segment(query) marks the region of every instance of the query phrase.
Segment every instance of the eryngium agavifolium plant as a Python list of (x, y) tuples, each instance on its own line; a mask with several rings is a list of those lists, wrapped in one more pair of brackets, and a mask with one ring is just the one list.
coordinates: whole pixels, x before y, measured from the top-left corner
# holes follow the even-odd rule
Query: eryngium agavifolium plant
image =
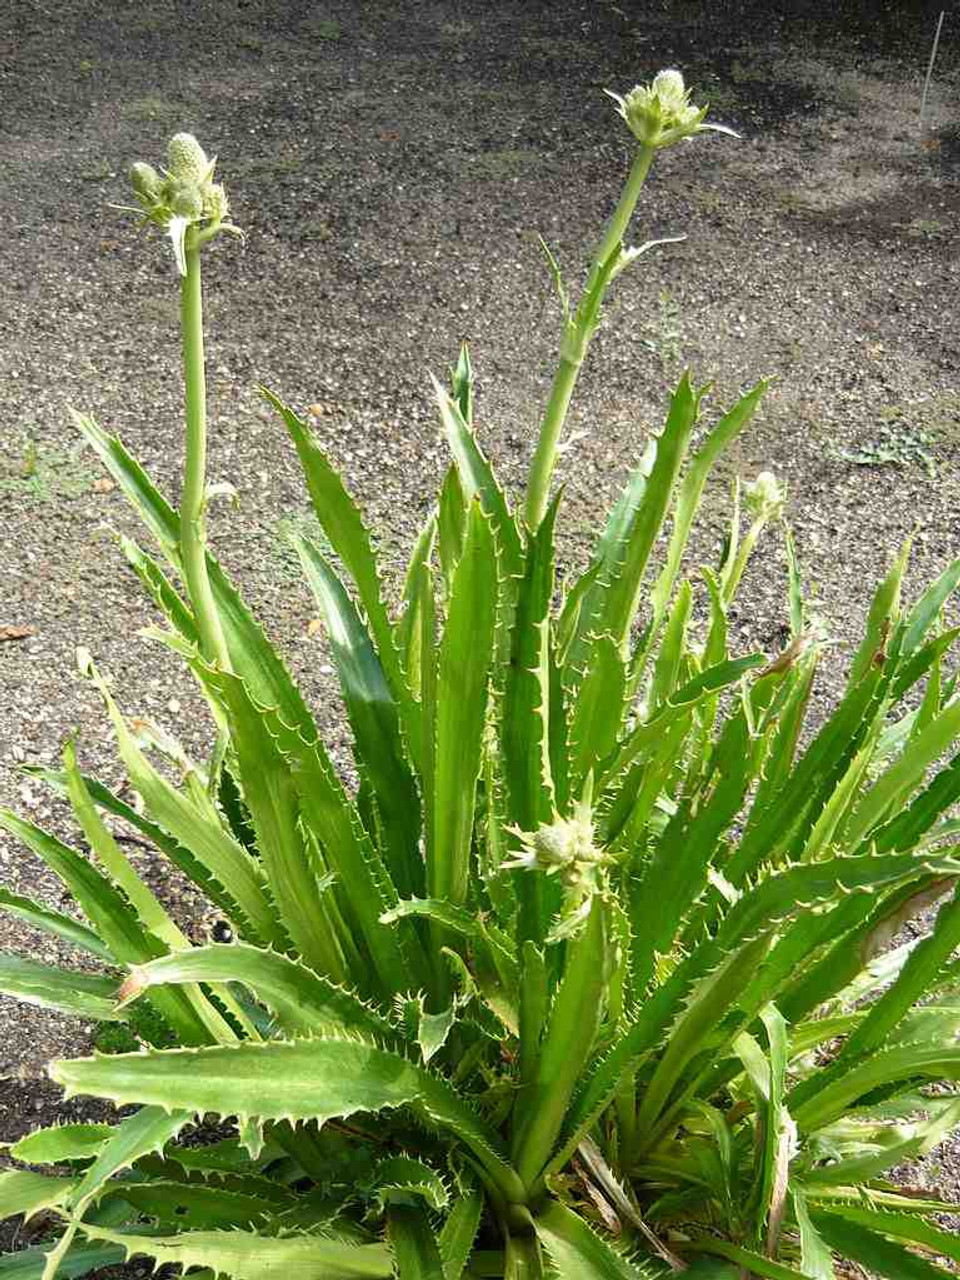
[[(958, 1239), (936, 1223), (948, 1205), (892, 1182), (890, 1170), (932, 1149), (960, 1120), (959, 1073), (960, 865), (951, 810), (960, 795), (960, 704), (942, 609), (960, 581), (958, 560), (909, 608), (899, 602), (906, 551), (878, 588), (840, 701), (813, 733), (805, 716), (825, 636), (808, 613), (788, 532), (790, 642), (780, 654), (728, 652), (727, 612), (763, 525), (782, 517), (783, 493), (769, 473), (738, 491), (720, 563), (685, 578), (684, 549), (711, 466), (756, 411), (763, 383), (706, 425), (703, 392), (684, 374), (664, 420), (602, 527), (585, 573), (559, 584), (553, 546), (562, 496), (550, 485), (568, 407), (606, 289), (642, 252), (623, 243), (655, 151), (709, 128), (675, 70), (616, 100), (638, 144), (628, 180), (574, 309), (551, 260), (564, 308), (560, 358), (521, 506), (510, 506), (475, 433), (472, 369), (465, 351), (436, 400), (453, 461), (392, 609), (361, 514), (304, 421), (272, 392), (263, 391), (286, 425), (335, 562), (307, 537), (296, 541), (340, 677), (360, 786), (345, 786), (291, 677), (207, 545), (201, 250), (225, 225), (226, 199), (198, 142), (181, 134), (170, 145), (169, 172), (134, 168), (139, 212), (170, 234), (180, 275), (187, 428), (184, 496), (178, 513), (119, 442), (83, 416), (77, 426), (144, 519), (160, 555), (120, 542), (165, 622), (150, 633), (188, 663), (210, 705), (217, 741), (209, 763), (159, 761), (87, 654), (80, 663), (105, 700), (136, 805), (81, 772), (70, 744), (60, 771), (30, 770), (68, 796), (92, 856), (86, 857), (9, 811), (1, 822), (61, 878), (85, 921), (0, 890), (2, 907), (84, 950), (103, 972), (67, 972), (11, 956), (0, 963), (3, 991), (86, 1018), (126, 1020), (145, 1005), (168, 1034), (137, 1052), (53, 1063), (50, 1075), (67, 1090), (139, 1108), (112, 1125), (72, 1124), (37, 1131), (8, 1149), (15, 1161), (53, 1168), (0, 1174), (0, 1216), (44, 1214), (61, 1225), (52, 1240), (0, 1261), (0, 1276), (75, 1276), (134, 1254), (207, 1276), (369, 1277), (624, 1280), (689, 1272), (700, 1277), (827, 1280), (845, 1259), (892, 1280), (949, 1275), (935, 1257), (960, 1260)], [(200, 889), (234, 929), (234, 943), (194, 946), (124, 855), (116, 825), (132, 829)], [(897, 947), (901, 924), (943, 899), (932, 933)]]

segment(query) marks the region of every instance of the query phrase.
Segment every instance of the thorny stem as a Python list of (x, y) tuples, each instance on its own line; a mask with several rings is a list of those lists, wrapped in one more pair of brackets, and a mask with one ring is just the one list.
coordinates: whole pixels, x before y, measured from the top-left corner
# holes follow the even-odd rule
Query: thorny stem
[(194, 225), (187, 229), (185, 242), (186, 274), (181, 277), (181, 331), (186, 413), (186, 458), (180, 517), (180, 550), (187, 590), (194, 608), (204, 659), (230, 671), (228, 650), (208, 577), (206, 558), (206, 398), (200, 251), (201, 235)]
[(525, 513), (527, 525), (532, 534), (539, 527), (548, 506), (550, 484), (557, 457), (560, 438), (576, 383), (590, 340), (598, 322), (600, 304), (610, 278), (610, 262), (623, 240), (654, 158), (656, 148), (642, 144), (635, 157), (619, 200), (594, 257), (581, 302), (574, 320), (566, 320), (560, 359), (545, 412), (528, 482)]

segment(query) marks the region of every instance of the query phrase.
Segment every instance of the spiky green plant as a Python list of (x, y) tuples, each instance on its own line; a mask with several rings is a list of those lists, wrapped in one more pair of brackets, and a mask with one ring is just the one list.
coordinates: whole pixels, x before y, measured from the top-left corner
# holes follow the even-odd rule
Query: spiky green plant
[[(706, 622), (694, 620), (694, 583), (680, 569), (709, 469), (754, 413), (765, 387), (757, 385), (692, 444), (704, 397), (685, 374), (664, 422), (605, 523), (585, 573), (558, 584), (553, 545), (561, 495), (548, 496), (565, 416), (607, 284), (637, 255), (621, 243), (656, 149), (706, 127), (675, 71), (618, 100), (640, 151), (575, 313), (566, 304), (560, 363), (519, 516), (509, 505), (474, 434), (473, 377), (466, 351), (436, 401), (455, 462), (411, 557), (399, 609), (391, 613), (363, 518), (302, 418), (269, 391), (297, 450), (317, 517), (343, 573), (306, 537), (296, 545), (327, 630), (352, 732), (359, 787), (344, 786), (292, 679), (206, 544), (200, 246), (219, 229), (226, 202), (197, 143), (177, 136), (166, 176), (138, 166), (135, 186), (146, 217), (170, 232), (182, 276), (188, 434), (184, 508), (176, 512), (117, 440), (83, 417), (79, 429), (145, 520), (164, 558), (120, 544), (168, 624), (150, 633), (186, 660), (212, 708), (218, 747), (203, 767), (178, 754), (182, 783), (155, 764), (87, 654), (80, 665), (104, 697), (137, 807), (81, 772), (70, 744), (60, 771), (30, 770), (68, 796), (93, 856), (88, 859), (8, 810), (0, 820), (64, 881), (86, 923), (0, 890), (0, 906), (80, 947), (107, 968), (97, 977), (8, 957), (0, 962), (0, 989), (83, 1017), (122, 1020), (142, 1001), (177, 1043), (51, 1065), (64, 1089), (141, 1107), (114, 1125), (65, 1125), (36, 1132), (9, 1148), (14, 1160), (56, 1169), (0, 1173), (0, 1217), (46, 1211), (64, 1224), (57, 1242), (0, 1259), (0, 1276), (79, 1275), (132, 1254), (246, 1280), (269, 1276), (627, 1280), (686, 1271), (701, 1277), (827, 1280), (845, 1258), (893, 1280), (949, 1274), (916, 1250), (960, 1260), (956, 1238), (935, 1224), (945, 1204), (901, 1190), (888, 1171), (929, 1150), (960, 1121), (960, 1099), (941, 1084), (958, 1079), (960, 874), (951, 809), (960, 794), (960, 754), (937, 769), (960, 735), (960, 697), (944, 663), (959, 631), (943, 626), (943, 606), (960, 581), (958, 560), (906, 612), (899, 606), (905, 551), (878, 590), (840, 703), (813, 735), (805, 716), (824, 637), (808, 614), (788, 533), (790, 642), (781, 654), (730, 656), (727, 613), (762, 527), (782, 514), (783, 492), (766, 473), (744, 491), (749, 523), (741, 537), (739, 490), (720, 566), (702, 570)], [(128, 823), (230, 920), (237, 942), (194, 947), (131, 865), (112, 830)], [(928, 937), (890, 949), (903, 922), (946, 898)], [(199, 1116), (230, 1127), (190, 1131)]]

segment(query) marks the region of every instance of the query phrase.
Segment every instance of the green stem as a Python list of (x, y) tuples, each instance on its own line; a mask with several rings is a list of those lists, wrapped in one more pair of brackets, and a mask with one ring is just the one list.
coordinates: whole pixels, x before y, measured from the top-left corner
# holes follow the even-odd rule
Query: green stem
[(598, 322), (600, 305), (610, 278), (615, 254), (621, 245), (655, 155), (655, 148), (642, 145), (636, 155), (616, 208), (609, 221), (593, 260), (581, 303), (573, 320), (566, 318), (560, 359), (545, 412), (528, 482), (525, 515), (531, 533), (539, 527), (548, 506), (550, 484), (557, 457), (560, 438), (580, 369), (590, 340)]
[(230, 671), (228, 651), (207, 573), (205, 517), (206, 463), (206, 398), (200, 250), (201, 240), (195, 226), (187, 229), (185, 245), (187, 272), (181, 279), (181, 334), (186, 413), (186, 448), (185, 473), (180, 512), (180, 550), (187, 591), (194, 608), (204, 659)]

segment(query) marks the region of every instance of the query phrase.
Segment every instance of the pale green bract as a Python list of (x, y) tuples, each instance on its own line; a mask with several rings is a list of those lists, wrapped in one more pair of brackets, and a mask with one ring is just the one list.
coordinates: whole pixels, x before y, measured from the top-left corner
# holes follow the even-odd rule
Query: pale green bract
[[(906, 610), (900, 603), (906, 548), (877, 589), (841, 702), (809, 733), (805, 716), (825, 637), (804, 600), (798, 557), (785, 525), (790, 638), (781, 653), (730, 654), (728, 613), (762, 530), (782, 517), (786, 492), (769, 471), (739, 489), (720, 563), (685, 577), (684, 552), (712, 466), (750, 421), (766, 388), (760, 382), (714, 423), (704, 421), (704, 392), (685, 374), (578, 576), (559, 580), (554, 549), (562, 501), (551, 482), (570, 402), (607, 290), (640, 255), (622, 244), (657, 149), (707, 128), (677, 71), (617, 99), (640, 147), (575, 309), (551, 257), (563, 309), (560, 356), (526, 489), (514, 506), (479, 444), (471, 362), (464, 348), (448, 386), (434, 385), (453, 461), (397, 593), (388, 590), (362, 515), (304, 419), (266, 390), (293, 441), (327, 545), (295, 541), (339, 674), (360, 787), (342, 780), (299, 689), (209, 548), (200, 252), (227, 212), (210, 160), (190, 134), (172, 140), (164, 174), (141, 162), (131, 174), (141, 213), (174, 239), (180, 264), (186, 413), (184, 495), (177, 512), (118, 440), (79, 414), (77, 427), (142, 518), (160, 553), (156, 558), (125, 537), (119, 545), (166, 623), (149, 634), (190, 667), (210, 706), (217, 739), (206, 762), (124, 714), (122, 697), (84, 653), (80, 669), (103, 697), (136, 804), (82, 773), (73, 743), (60, 770), (32, 770), (71, 801), (90, 858), (7, 810), (0, 821), (62, 881), (85, 923), (0, 889), (0, 908), (83, 949), (108, 970), (95, 976), (10, 957), (0, 965), (0, 991), (76, 1015), (127, 1022), (141, 1049), (52, 1064), (65, 1090), (141, 1107), (114, 1126), (70, 1124), (30, 1134), (7, 1153), (36, 1167), (0, 1174), (0, 1215), (60, 1223), (54, 1241), (0, 1259), (0, 1276), (78, 1276), (131, 1255), (244, 1280), (276, 1275), (413, 1280), (647, 1280), (686, 1272), (703, 1280), (832, 1280), (842, 1259), (887, 1278), (948, 1276), (937, 1258), (960, 1258), (935, 1216), (957, 1208), (900, 1187), (890, 1171), (931, 1150), (959, 1123), (960, 853), (952, 810), (960, 798), (960, 698), (943, 609), (960, 582), (958, 560)], [(194, 946), (115, 839), (117, 822), (133, 828), (228, 920), (235, 942)], [(934, 929), (914, 946), (889, 948), (904, 923), (942, 900)]]

